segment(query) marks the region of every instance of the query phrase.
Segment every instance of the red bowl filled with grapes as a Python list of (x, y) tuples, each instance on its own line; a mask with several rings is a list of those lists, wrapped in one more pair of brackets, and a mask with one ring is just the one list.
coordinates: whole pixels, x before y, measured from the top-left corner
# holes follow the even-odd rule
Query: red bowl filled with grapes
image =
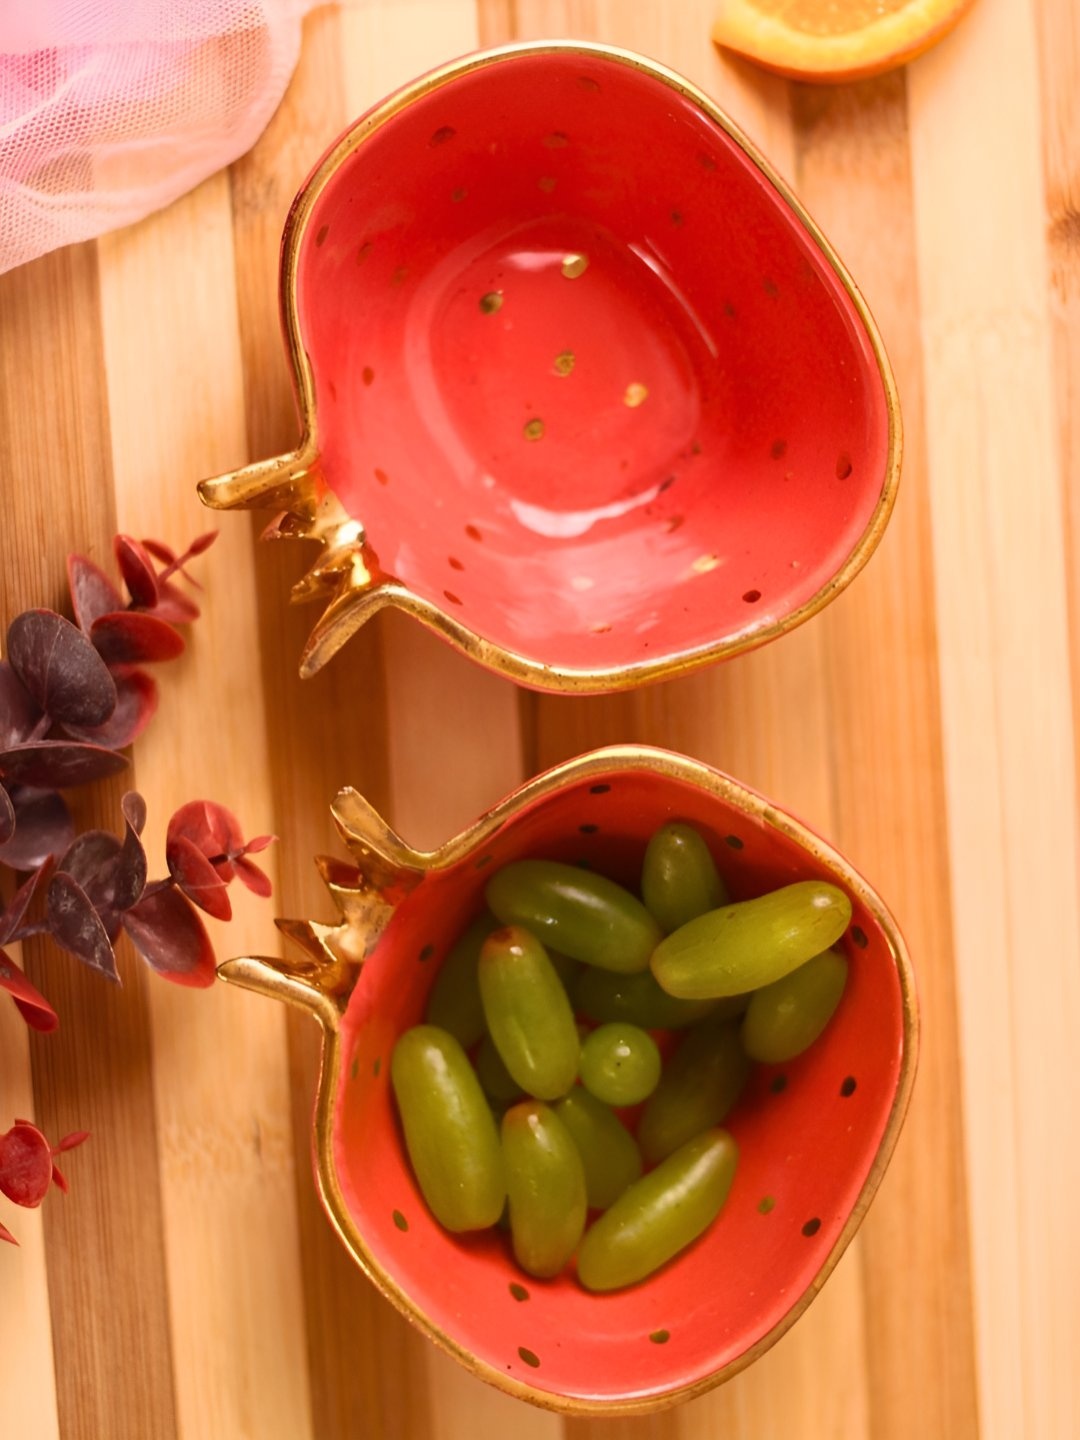
[(281, 308), (301, 422), (296, 449), (202, 484), (208, 505), (276, 510), (270, 536), (315, 539), (324, 547), (294, 594), (325, 603), (300, 665), (314, 672), (379, 608), (399, 606), (486, 666), (540, 690), (607, 691), (682, 672), (763, 643), (807, 619), (843, 589), (878, 545), (894, 501), (900, 465), (900, 417), (890, 368), (872, 318), (843, 262), (781, 178), (717, 105), (688, 81), (640, 55), (576, 42), (539, 42), (469, 56), (420, 78), (361, 117), (321, 159), (295, 200), (284, 233), (280, 268)]
[(230, 960), (221, 976), (311, 1011), (324, 1027), (324, 1056), (314, 1123), (316, 1177), (327, 1213), (349, 1252), (383, 1293), (422, 1330), (480, 1377), (525, 1400), (574, 1413), (642, 1412), (693, 1396), (732, 1376), (776, 1341), (812, 1301), (861, 1221), (889, 1159), (908, 1103), (918, 1049), (915, 986), (904, 943), (882, 899), (838, 852), (769, 801), (715, 769), (668, 751), (630, 746), (597, 750), (530, 781), (434, 853), (411, 850), (354, 790), (341, 791), (333, 811), (353, 862), (319, 859), (341, 922), (280, 921), (297, 958)]

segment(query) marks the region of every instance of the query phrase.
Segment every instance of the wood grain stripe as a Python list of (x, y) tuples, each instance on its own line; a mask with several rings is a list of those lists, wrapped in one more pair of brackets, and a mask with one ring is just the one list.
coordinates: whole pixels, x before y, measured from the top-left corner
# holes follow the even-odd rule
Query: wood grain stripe
[[(163, 1230), (146, 972), (125, 944), (120, 947), (123, 988), (118, 990), (50, 946), (34, 940), (26, 944), (26, 970), (62, 1016), (59, 1031), (31, 1039), (36, 1120), (52, 1139), (81, 1128), (94, 1137), (69, 1163), (70, 1179), (82, 1202), (47, 1202), (43, 1212), (60, 1427), (65, 1439), (170, 1440), (176, 1435), (168, 1303), (164, 1284), (141, 1284), (140, 1276), (164, 1274)], [(50, 604), (65, 608), (64, 557), (73, 543), (107, 566), (115, 519), (104, 381), (96, 249), (88, 244), (45, 257), (0, 280), (5, 366), (0, 394), (0, 470), (8, 478), (5, 547), (12, 558), (0, 575), (0, 609), (7, 617), (28, 606)], [(79, 796), (76, 812), (81, 825), (119, 829), (123, 777)]]
[(925, 353), (933, 547), (941, 660), (941, 694), (959, 992), (982, 1427), (986, 1437), (1069, 1435), (1080, 1425), (1075, 1355), (1080, 1347), (1075, 1291), (1080, 1255), (1072, 1201), (1080, 1185), (1080, 1150), (1060, 1144), (1061, 1097), (1072, 1091), (1072, 1051), (1080, 1022), (1080, 919), (1076, 883), (1078, 855), (1060, 465), (1053, 402), (1053, 346), (1047, 298), (1046, 201), (1033, 7), (1025, 0), (992, 0), (977, 6), (956, 34), (914, 68), (911, 77), (912, 155)]
[[(152, 988), (151, 1011), (177, 1397), (181, 1436), (271, 1434), (276, 1427), (299, 1440), (312, 1434), (307, 1372), (293, 1360), (304, 1348), (284, 1013), (249, 995), (219, 987), (204, 996), (160, 983)], [(221, 174), (145, 224), (100, 241), (101, 291), (118, 524), (127, 533), (160, 535), (179, 546), (208, 526), (194, 489), (198, 477), (226, 468), (244, 446), (239, 342), (233, 322), (236, 305), (228, 180)], [(222, 525), (218, 545), (196, 568), (206, 583), (200, 621), (190, 629), (188, 655), (160, 675), (162, 715), (137, 745), (138, 778), (151, 815), (145, 836), (153, 875), (163, 873), (166, 819), (182, 803), (205, 794), (235, 810), (249, 835), (274, 828), (264, 779), (270, 767), (258, 652), (253, 553), (247, 524)], [(258, 901), (238, 884), (231, 889), (234, 917), (227, 930), (210, 925), (220, 954), (276, 952), (273, 905)], [(243, 717), (234, 730), (219, 727), (222, 715)], [(263, 1323), (267, 1312), (282, 1317), (270, 1334)]]
[[(932, 578), (930, 572), (921, 353), (917, 314), (912, 301), (918, 289), (904, 75), (897, 71), (874, 82), (840, 88), (794, 87), (799, 191), (855, 274), (882, 331), (897, 377), (904, 417), (905, 463), (900, 502), (882, 546), (864, 575), (820, 617), (825, 663), (817, 682), (827, 698), (834, 757), (835, 839), (892, 904), (910, 945), (927, 1019), (914, 1100), (893, 1164), (862, 1233), (871, 1434), (878, 1440), (914, 1434), (972, 1436), (977, 1430), (960, 1080), (956, 1056), (957, 1019), (952, 967), (947, 853), (941, 819), (944, 807)], [(919, 844), (899, 855), (896, 835), (919, 835)], [(896, 1265), (899, 1253), (911, 1257), (911, 1264)]]
[[(281, 846), (279, 914), (330, 919), (333, 911), (312, 862), (315, 853), (343, 853), (328, 810), (340, 785), (356, 784), (377, 805), (386, 804), (385, 725), (380, 646), (373, 626), (355, 638), (346, 655), (308, 682), (298, 680), (298, 658), (313, 618), (310, 611), (289, 604), (289, 589), (314, 554), (308, 546), (258, 548), (256, 563), (262, 678), (272, 760), (268, 779)], [(289, 1015), (288, 1027), (300, 1248), (314, 1432), (319, 1437), (377, 1434), (397, 1438), (425, 1432), (426, 1387), (417, 1337), (348, 1260), (321, 1211), (311, 1172), (311, 1115), (319, 1058), (316, 1029), (306, 1017)], [(307, 18), (300, 64), (281, 107), (256, 147), (231, 169), (234, 237), (248, 455), (263, 458), (292, 448), (299, 434), (277, 314), (277, 260), (282, 228), (291, 199), (317, 157), (349, 119), (342, 88), (340, 16), (325, 8)], [(251, 533), (256, 534), (267, 517), (254, 517)]]

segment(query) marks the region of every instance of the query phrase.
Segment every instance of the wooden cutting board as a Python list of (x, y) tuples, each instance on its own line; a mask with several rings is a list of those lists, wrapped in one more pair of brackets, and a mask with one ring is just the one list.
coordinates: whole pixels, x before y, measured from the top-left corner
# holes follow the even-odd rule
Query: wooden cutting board
[[(11, 1440), (500, 1440), (634, 1440), (1073, 1440), (1080, 1433), (1079, 1150), (1073, 1109), (1080, 1002), (1075, 692), (1079, 672), (1080, 376), (1080, 28), (1073, 0), (981, 0), (953, 37), (905, 71), (844, 89), (795, 86), (722, 59), (709, 42), (711, 0), (359, 0), (308, 17), (299, 71), (264, 137), (246, 158), (141, 226), (48, 257), (0, 278), (0, 622), (26, 606), (62, 602), (64, 552), (75, 547), (106, 563), (115, 530), (181, 542), (206, 526), (194, 481), (291, 446), (297, 434), (276, 313), (276, 251), (289, 199), (323, 146), (372, 101), (427, 67), (480, 45), (561, 34), (641, 49), (687, 74), (719, 99), (787, 177), (851, 268), (879, 322), (899, 378), (907, 441), (901, 496), (886, 538), (865, 573), (820, 618), (765, 650), (686, 680), (600, 701), (538, 698), (484, 674), (406, 619), (380, 615), (317, 680), (300, 684), (295, 667), (310, 616), (286, 606), (302, 555), (257, 543), (257, 524), (229, 515), (205, 561), (206, 606), (183, 659), (161, 671), (162, 713), (135, 749), (132, 779), (150, 803), (150, 854), (160, 870), (164, 821), (180, 801), (205, 794), (237, 810), (250, 831), (274, 830), (274, 902), (245, 901), (216, 939), (221, 954), (273, 951), (272, 914), (327, 914), (311, 855), (337, 848), (327, 804), (341, 783), (358, 785), (415, 845), (436, 844), (530, 773), (601, 742), (641, 740), (688, 751), (774, 796), (841, 847), (892, 903), (917, 964), (925, 1023), (921, 1075), (894, 1162), (858, 1238), (807, 1315), (763, 1360), (717, 1392), (657, 1417), (608, 1423), (561, 1420), (484, 1388), (418, 1337), (347, 1262), (315, 1202), (308, 1153), (317, 1038), (310, 1023), (239, 991), (182, 992), (152, 979), (126, 954), (120, 992), (43, 949), (23, 958), (62, 1016), (56, 1035), (30, 1038), (10, 1005), (0, 1005), (0, 1126), (31, 1116), (53, 1137), (78, 1127), (94, 1134), (67, 1164), (72, 1190), (31, 1213), (1, 1206), (22, 1247), (0, 1247), (0, 1435)], [(116, 829), (120, 783), (84, 802), (83, 814)]]

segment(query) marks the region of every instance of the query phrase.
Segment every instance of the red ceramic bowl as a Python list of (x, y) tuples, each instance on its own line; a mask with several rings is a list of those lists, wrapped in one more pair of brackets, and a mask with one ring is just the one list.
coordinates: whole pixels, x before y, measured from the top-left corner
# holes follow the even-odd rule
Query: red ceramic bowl
[[(765, 799), (711, 768), (665, 751), (624, 746), (591, 753), (528, 783), (436, 853), (420, 854), (404, 845), (354, 791), (341, 792), (334, 813), (358, 864), (323, 861), (323, 872), (346, 918), (337, 929), (300, 922), (282, 924), (303, 949), (302, 961), (234, 960), (221, 967), (223, 977), (314, 1011), (325, 1029), (324, 1062), (315, 1118), (315, 1166), (324, 1206), (347, 1248), (380, 1289), (423, 1330), (481, 1377), (533, 1403), (587, 1414), (645, 1410), (699, 1393), (736, 1373), (781, 1336), (818, 1291), (863, 1217), (895, 1143), (914, 1076), (917, 1028), (913, 978), (901, 936), (879, 897), (839, 854)], [(853, 901), (853, 922), (843, 942), (851, 969), (842, 1004), (822, 1037), (807, 1053), (783, 1067), (757, 1067), (747, 1093), (726, 1121), (741, 1150), (732, 1194), (716, 1223), (690, 1249), (639, 1286), (608, 1295), (586, 1294), (569, 1273), (553, 1281), (534, 1281), (517, 1269), (501, 1232), (458, 1238), (440, 1229), (423, 1204), (405, 1156), (389, 1082), (389, 1058), (397, 1036), (421, 1018), (427, 993), (450, 943), (481, 906), (485, 881), (501, 864), (526, 855), (581, 860), (636, 887), (646, 842), (657, 826), (678, 816), (705, 835), (737, 899), (801, 878), (822, 877), (843, 886)]]
[(325, 154), (295, 201), (283, 239), (280, 298), (304, 433), (295, 451), (203, 484), (202, 497), (213, 506), (272, 506), (284, 512), (272, 534), (320, 538), (327, 549), (297, 590), (330, 602), (302, 659), (310, 674), (377, 608), (399, 604), (481, 662), (535, 688), (601, 691), (659, 677), (756, 645), (809, 617), (849, 582), (878, 543), (894, 500), (901, 435), (893, 382), (876, 328), (840, 259), (768, 163), (706, 95), (664, 67), (623, 51), (556, 41), (473, 55), (422, 78), (367, 113)]

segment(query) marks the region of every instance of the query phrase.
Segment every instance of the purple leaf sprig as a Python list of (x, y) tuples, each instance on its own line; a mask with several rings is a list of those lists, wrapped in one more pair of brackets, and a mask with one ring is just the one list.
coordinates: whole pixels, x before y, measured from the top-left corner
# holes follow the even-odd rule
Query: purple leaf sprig
[(116, 774), (128, 764), (119, 751), (132, 743), (151, 720), (159, 704), (156, 683), (141, 666), (177, 657), (186, 646), (177, 625), (196, 620), (200, 609), (178, 583), (179, 576), (196, 585), (185, 566), (209, 548), (218, 532), (202, 534), (179, 557), (160, 542), (117, 536), (113, 547), (129, 600), (97, 565), (82, 555), (68, 556), (68, 577), (75, 623), (48, 609), (32, 609), (14, 617), (7, 631), (6, 660), (0, 662), (0, 863), (23, 873), (41, 866), (47, 855), (60, 855), (75, 839), (73, 822), (59, 791)]
[[(148, 882), (148, 862), (141, 838), (146, 816), (146, 804), (137, 792), (128, 792), (121, 801), (125, 827), (122, 839), (104, 830), (89, 830), (77, 836), (54, 867), (50, 859), (19, 891), (15, 902), (0, 918), (0, 943), (13, 943), (33, 935), (47, 934), (57, 945), (109, 980), (119, 983), (114, 944), (123, 930), (141, 956), (156, 973), (178, 984), (203, 988), (214, 981), (215, 954), (198, 910), (222, 919), (232, 918), (227, 886), (235, 877), (261, 896), (269, 893), (269, 879), (250, 857), (271, 843), (273, 836), (260, 836), (245, 842), (236, 816), (214, 801), (193, 801), (179, 808), (169, 823), (166, 845), (168, 876)], [(0, 949), (0, 988), (7, 988), (31, 1025), (53, 1013), (35, 1008), (35, 994), (26, 994), (27, 979)], [(29, 916), (32, 901), (39, 892), (43, 899), (39, 915)]]

